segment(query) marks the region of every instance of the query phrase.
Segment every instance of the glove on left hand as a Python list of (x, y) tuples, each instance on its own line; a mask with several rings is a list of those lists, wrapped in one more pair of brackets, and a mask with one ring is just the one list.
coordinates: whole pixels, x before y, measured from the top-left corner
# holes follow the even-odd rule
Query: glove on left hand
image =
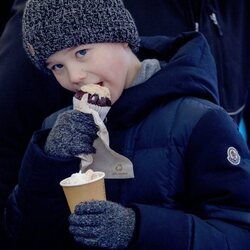
[(73, 235), (75, 240), (85, 245), (96, 247), (101, 247), (111, 249), (123, 249), (127, 247), (129, 243), (132, 238), (135, 226), (135, 212), (131, 208), (127, 208), (120, 205), (116, 203), (108, 201), (92, 201), (88, 202), (81, 203), (76, 206), (75, 211), (69, 218), (70, 225), (69, 230)]
[(55, 156), (64, 158), (68, 158), (76, 156), (83, 153), (86, 154), (90, 154), (95, 153), (95, 149), (93, 146), (93, 142), (97, 137), (97, 133), (98, 129), (94, 121), (92, 114), (83, 113), (77, 110), (71, 110), (63, 113), (59, 115), (55, 123), (48, 136), (44, 149), (46, 154), (50, 156)]

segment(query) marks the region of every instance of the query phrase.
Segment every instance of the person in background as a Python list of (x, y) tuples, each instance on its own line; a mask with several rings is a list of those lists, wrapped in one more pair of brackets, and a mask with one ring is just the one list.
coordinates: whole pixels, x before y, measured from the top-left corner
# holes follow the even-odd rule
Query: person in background
[(52, 0), (28, 0), (23, 19), (23, 41), (26, 52), (34, 65), (43, 72), (52, 73), (61, 86), (72, 92), (78, 92), (82, 86), (95, 83), (110, 89), (112, 106), (107, 118), (106, 125), (109, 131), (111, 148), (133, 161), (134, 178), (125, 179), (106, 179), (107, 201), (91, 201), (78, 204), (73, 214), (70, 213), (59, 181), (79, 170), (79, 160), (75, 155), (95, 152), (93, 145), (98, 130), (91, 115), (70, 109), (51, 117), (55, 122), (52, 128), (42, 129), (33, 135), (23, 159), (19, 177), (19, 182), (9, 197), (5, 215), (5, 231), (11, 242), (21, 243), (32, 249), (122, 249), (216, 249), (247, 250), (250, 242), (249, 208), (250, 154), (246, 145), (235, 124), (225, 111), (219, 106), (215, 64), (208, 45), (203, 35), (198, 32), (187, 32), (174, 37), (157, 36), (140, 39), (133, 19), (121, 0), (58, 1)]
[[(127, 0), (123, 2), (131, 12), (134, 18), (140, 34), (145, 36), (162, 35), (175, 36), (181, 32), (194, 30), (203, 33), (209, 44), (216, 63), (219, 90), (220, 104), (235, 121), (239, 126), (243, 116), (246, 124), (246, 133), (242, 129), (242, 135), (250, 134), (250, 122), (248, 94), (250, 83), (250, 73), (249, 69), (250, 61), (250, 52), (248, 44), (250, 43), (250, 36), (248, 30), (250, 19), (250, 2), (245, 0), (239, 1), (230, 0), (226, 1), (212, 0), (208, 1), (200, 0), (190, 0), (186, 1), (174, 0), (159, 0), (155, 1), (149, 0)], [(246, 141), (248, 136), (245, 136)]]
[(9, 0), (4, 2), (6, 3), (1, 5), (0, 14), (0, 37), (2, 33), (6, 24), (10, 18), (11, 16), (11, 8), (14, 1), (15, 0)]
[(20, 169), (21, 161), (33, 132), (41, 127), (42, 122), (48, 115), (57, 110), (68, 105), (71, 101), (71, 95), (57, 84), (55, 80), (44, 75), (39, 72), (28, 59), (22, 45), (22, 40), (21, 23), (25, 0), (15, 0), (12, 10), (12, 17), (8, 22), (0, 39), (0, 108), (1, 112), (0, 133), (0, 222), (0, 249), (4, 248), (2, 228), (2, 219), (8, 196), (16, 184), (18, 177), (18, 173)]

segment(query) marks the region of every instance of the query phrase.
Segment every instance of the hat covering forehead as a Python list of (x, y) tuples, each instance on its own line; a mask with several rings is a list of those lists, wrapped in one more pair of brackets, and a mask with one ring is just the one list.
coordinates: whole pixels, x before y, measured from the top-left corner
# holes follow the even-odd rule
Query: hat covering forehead
[(29, 0), (26, 4), (23, 17), (22, 29), (23, 33), (23, 42), (24, 48), (28, 56), (38, 69), (47, 71), (45, 63), (49, 56), (60, 50), (71, 47), (83, 44), (111, 42), (114, 43), (128, 43), (133, 51), (137, 51), (139, 44), (139, 38), (136, 26), (133, 19), (121, 0)]

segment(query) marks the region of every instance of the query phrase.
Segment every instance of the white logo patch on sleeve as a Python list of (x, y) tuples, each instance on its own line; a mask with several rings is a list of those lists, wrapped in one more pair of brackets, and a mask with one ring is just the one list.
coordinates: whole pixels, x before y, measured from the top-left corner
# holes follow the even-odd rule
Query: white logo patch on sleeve
[(237, 150), (233, 147), (229, 147), (227, 150), (227, 159), (231, 164), (235, 165), (239, 165), (241, 160), (241, 158)]

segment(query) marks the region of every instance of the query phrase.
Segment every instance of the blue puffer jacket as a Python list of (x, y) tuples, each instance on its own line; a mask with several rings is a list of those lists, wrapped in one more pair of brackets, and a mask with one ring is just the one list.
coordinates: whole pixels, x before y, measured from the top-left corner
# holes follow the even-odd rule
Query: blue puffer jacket
[[(175, 38), (160, 37), (144, 38), (138, 55), (140, 59), (155, 58), (166, 61), (167, 65), (144, 83), (125, 90), (121, 97), (112, 107), (107, 119), (107, 125), (110, 135), (111, 147), (129, 158), (134, 164), (135, 179), (123, 180), (106, 180), (107, 199), (133, 207), (137, 215), (136, 229), (134, 239), (129, 249), (166, 250), (250, 250), (250, 155), (246, 145), (232, 120), (217, 104), (216, 70), (207, 43), (201, 33), (183, 33)], [(6, 233), (12, 241), (29, 249), (87, 249), (76, 245), (68, 232), (68, 223), (69, 209), (58, 181), (79, 170), (79, 160), (75, 158), (68, 160), (47, 157), (42, 150), (49, 130), (42, 130), (34, 134), (24, 157), (19, 177), (19, 184), (11, 194), (5, 214)]]

